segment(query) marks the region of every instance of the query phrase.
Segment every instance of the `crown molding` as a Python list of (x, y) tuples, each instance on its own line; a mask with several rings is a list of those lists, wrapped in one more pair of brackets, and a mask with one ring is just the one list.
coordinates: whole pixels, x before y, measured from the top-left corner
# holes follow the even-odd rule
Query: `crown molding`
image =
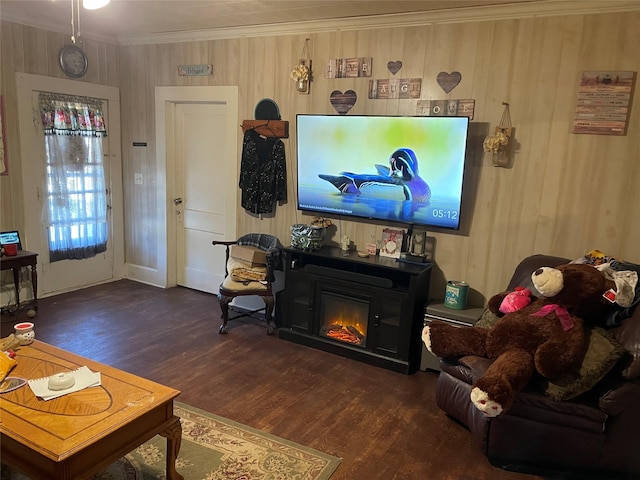
[[(640, 0), (533, 0), (532, 1), (504, 5), (458, 8), (430, 11), (345, 18), (317, 21), (298, 22), (185, 31), (159, 34), (148, 34), (121, 36), (117, 37), (96, 35), (92, 33), (83, 34), (82, 38), (106, 42), (112, 44), (133, 45), (164, 44), (241, 38), (292, 35), (305, 35), (330, 32), (459, 23), (554, 16), (599, 14), (640, 11)], [(45, 30), (69, 34), (67, 30), (58, 29), (48, 25), (39, 25), (27, 18), (9, 17), (0, 10), (0, 19)]]
[(443, 10), (334, 19), (330, 20), (274, 24), (176, 32), (166, 34), (136, 35), (119, 37), (117, 42), (123, 45), (137, 45), (190, 42), (252, 37), (291, 35), (306, 35), (316, 33), (342, 31), (458, 23), (552, 16), (596, 14), (635, 11), (640, 11), (640, 2), (636, 0), (602, 0), (596, 1), (574, 0), (535, 0), (517, 4), (447, 9)]

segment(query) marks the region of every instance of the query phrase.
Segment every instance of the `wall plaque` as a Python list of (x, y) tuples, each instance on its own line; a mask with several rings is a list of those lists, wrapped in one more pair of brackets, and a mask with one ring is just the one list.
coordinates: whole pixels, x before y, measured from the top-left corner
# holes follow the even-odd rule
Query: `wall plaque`
[(352, 90), (348, 90), (344, 93), (338, 90), (334, 90), (330, 95), (330, 102), (336, 111), (341, 115), (348, 113), (355, 104), (357, 100), (357, 94)]
[(327, 60), (324, 74), (325, 78), (346, 78), (369, 77), (372, 75), (372, 57), (355, 57), (353, 58), (333, 59)]
[(628, 71), (585, 71), (582, 75), (578, 90), (578, 98), (571, 133), (584, 134), (614, 135), (621, 136), (626, 135), (629, 116), (636, 78), (636, 72)]
[(442, 89), (448, 94), (461, 82), (462, 76), (460, 72), (455, 71), (450, 73), (446, 72), (442, 72), (438, 73), (437, 78), (437, 82)]
[(213, 64), (203, 64), (201, 65), (178, 65), (178, 76), (213, 76)]
[(370, 80), (369, 84), (368, 99), (415, 99), (420, 98), (421, 90), (421, 78), (407, 78), (403, 79), (390, 79)]
[(473, 120), (474, 115), (475, 103), (475, 99), (461, 99), (457, 100), (422, 100), (417, 102), (416, 114), (419, 116), (465, 116), (469, 117), (469, 120)]

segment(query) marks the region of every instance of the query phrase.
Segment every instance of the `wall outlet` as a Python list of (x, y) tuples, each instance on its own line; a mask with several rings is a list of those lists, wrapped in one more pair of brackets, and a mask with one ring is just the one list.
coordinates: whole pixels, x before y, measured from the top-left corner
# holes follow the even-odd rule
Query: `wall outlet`
[(143, 183), (143, 177), (141, 173), (138, 173), (134, 174), (134, 181), (136, 185), (142, 185)]

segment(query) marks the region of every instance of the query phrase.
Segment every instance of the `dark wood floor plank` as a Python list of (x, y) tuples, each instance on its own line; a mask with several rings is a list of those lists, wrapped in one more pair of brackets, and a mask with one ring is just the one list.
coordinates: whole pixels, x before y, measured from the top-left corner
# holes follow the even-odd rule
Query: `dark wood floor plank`
[[(131, 281), (124, 280), (39, 300), (39, 314), (34, 318), (36, 337), (40, 340), (181, 390), (180, 401), (344, 459), (331, 480), (535, 480), (539, 477), (508, 472), (493, 467), (480, 452), (468, 431), (450, 419), (435, 406), (434, 391), (437, 373), (422, 372), (407, 376), (269, 336), (264, 327), (249, 319), (231, 322), (229, 335), (219, 335), (220, 311), (215, 296), (183, 288), (160, 289)], [(11, 334), (13, 324), (26, 319), (24, 310), (14, 315), (2, 315), (1, 336)]]

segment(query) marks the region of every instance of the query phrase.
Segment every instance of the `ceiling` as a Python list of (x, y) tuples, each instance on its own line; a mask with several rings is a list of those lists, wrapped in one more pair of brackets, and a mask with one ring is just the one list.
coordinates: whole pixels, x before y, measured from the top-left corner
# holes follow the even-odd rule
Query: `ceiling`
[[(360, 17), (383, 16), (422, 12), (430, 12), (500, 5), (548, 2), (553, 0), (422, 0), (418, 1), (386, 0), (364, 1), (360, 0), (166, 0), (111, 0), (110, 4), (99, 10), (92, 11), (81, 8), (79, 29), (83, 37), (98, 39), (120, 43), (124, 38), (203, 30), (249, 27), (315, 21), (335, 21)], [(0, 18), (17, 23), (64, 33), (71, 32), (71, 22), (72, 0), (0, 0)]]
[[(637, 10), (640, 6), (640, 0), (348, 0), (111, 0), (110, 4), (100, 10), (87, 10), (80, 8), (79, 23), (76, 14), (75, 29), (84, 38), (119, 44), (148, 44), (251, 36), (294, 34), (308, 34), (321, 31), (442, 23), (559, 14), (579, 14)], [(78, 5), (78, 0), (0, 0), (0, 19), (57, 32), (71, 34), (72, 5)]]

